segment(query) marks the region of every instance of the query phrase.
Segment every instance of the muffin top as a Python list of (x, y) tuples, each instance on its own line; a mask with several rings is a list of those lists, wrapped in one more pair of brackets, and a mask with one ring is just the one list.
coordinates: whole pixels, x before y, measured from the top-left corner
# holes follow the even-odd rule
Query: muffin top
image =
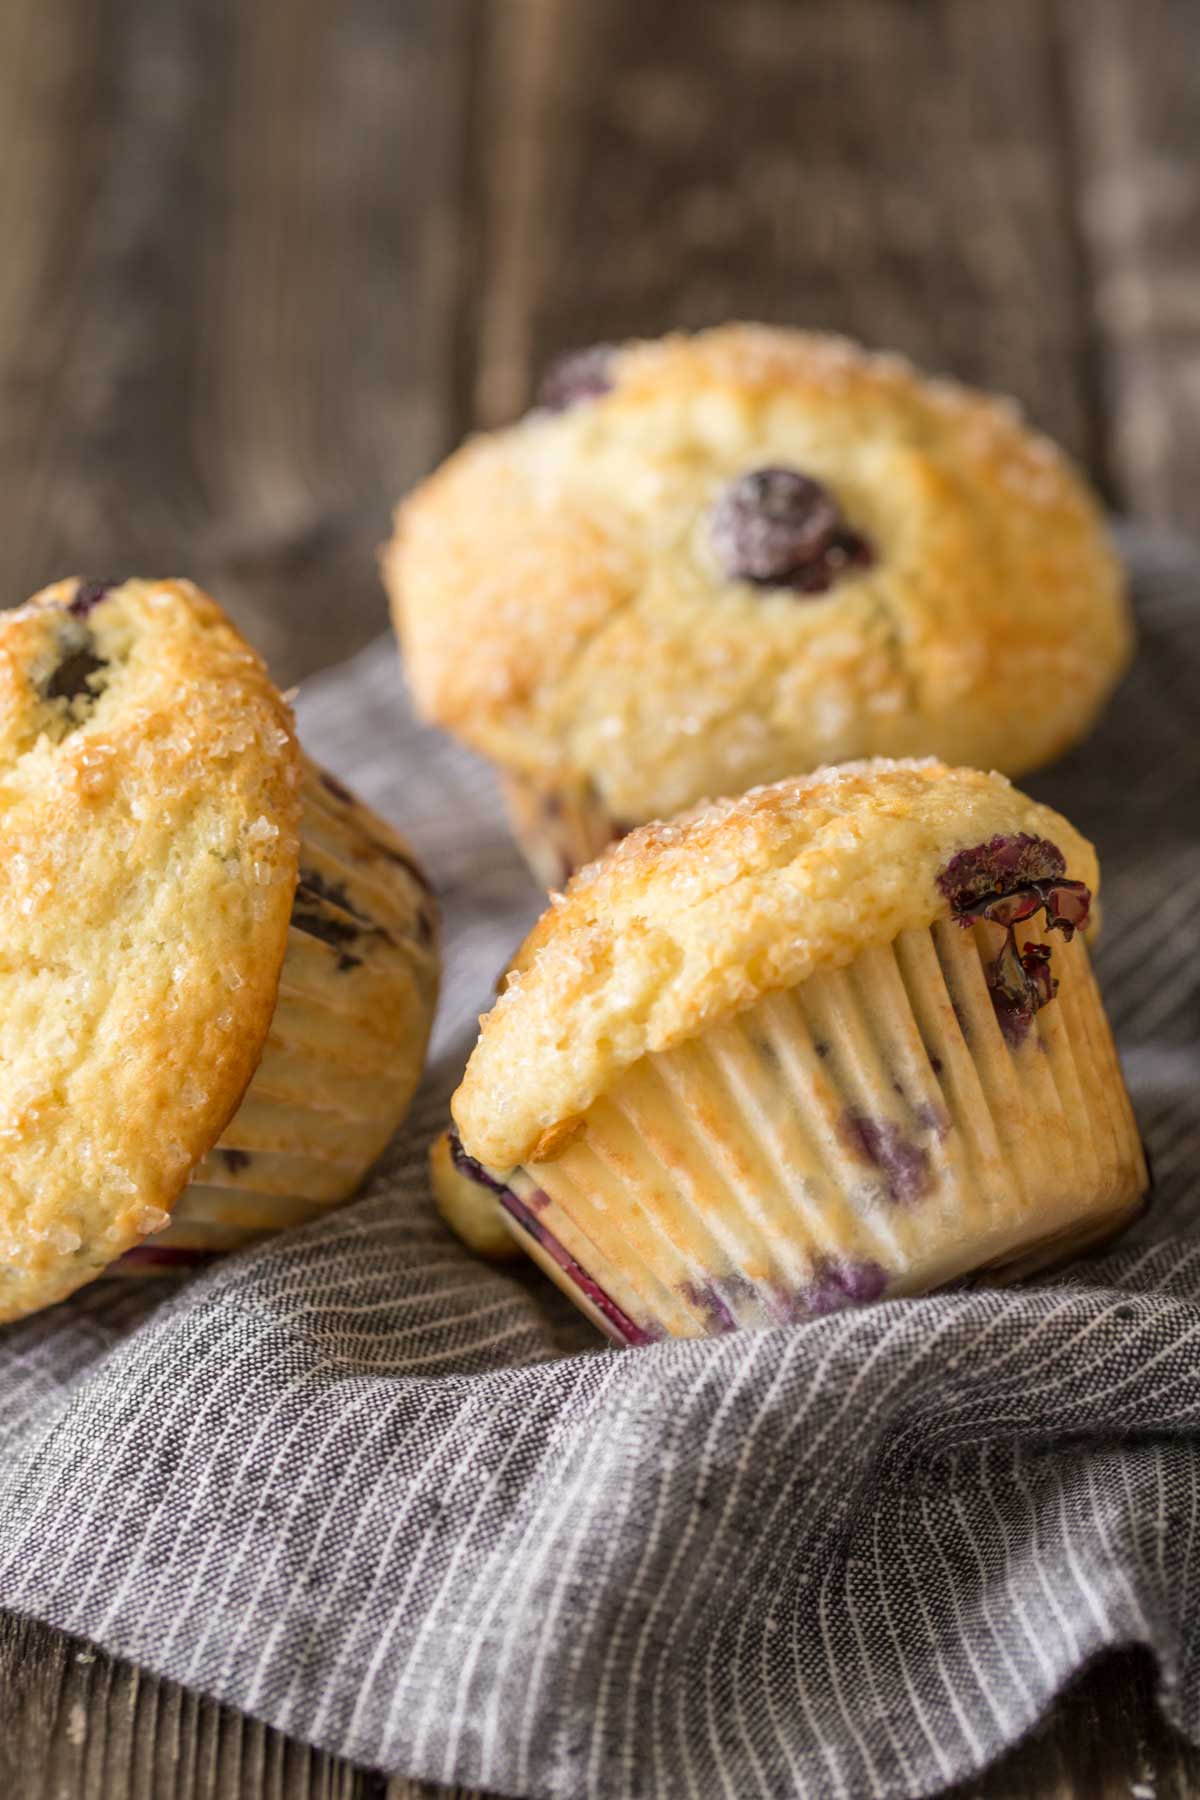
[(496, 1170), (552, 1153), (557, 1136), (643, 1054), (669, 1049), (757, 1000), (941, 918), (980, 916), (998, 893), (1049, 894), (1067, 928), (1083, 924), (1099, 879), (1094, 849), (1059, 814), (1019, 793), (1004, 777), (927, 761), (875, 761), (816, 771), (634, 832), (578, 875), (548, 908), (515, 957), (504, 991), (487, 1017), (452, 1108), (467, 1153)]
[(1092, 499), (1062, 453), (1023, 424), (1013, 404), (919, 375), (898, 358), (869, 354), (845, 340), (747, 325), (585, 353), (552, 370), (540, 406), (514, 427), (470, 441), (401, 507), (383, 565), (418, 707), (498, 762), (535, 780), (591, 782), (615, 823), (627, 825), (845, 757), (929, 755), (1017, 774), (1053, 758), (1085, 731), (1128, 658), (1132, 636), (1119, 573)]
[(0, 1319), (31, 1311), (65, 1295), (165, 1220), (193, 1166), (219, 1136), (255, 1072), (274, 1006), (298, 867), (299, 759), (290, 713), (258, 659), (212, 600), (185, 581), (67, 582), (0, 616), (0, 1147)]

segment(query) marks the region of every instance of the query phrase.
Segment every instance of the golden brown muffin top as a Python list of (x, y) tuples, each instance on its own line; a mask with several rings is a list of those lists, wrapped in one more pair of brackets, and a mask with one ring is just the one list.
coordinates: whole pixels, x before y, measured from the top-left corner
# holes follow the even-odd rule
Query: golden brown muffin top
[(502, 995), (486, 1018), (452, 1108), (467, 1153), (491, 1168), (505, 1170), (527, 1159), (546, 1134), (579, 1115), (643, 1055), (672, 1048), (771, 992), (792, 987), (818, 970), (844, 966), (867, 948), (952, 915), (956, 856), (979, 848), (985, 871), (1008, 857), (1019, 876), (1053, 871), (1096, 892), (1099, 872), (1093, 848), (1063, 817), (1023, 795), (1003, 777), (937, 763), (875, 761), (817, 771), (636, 831), (583, 871), (554, 899), (515, 957)]
[(262, 664), (211, 599), (187, 582), (131, 580), (116, 584), (65, 581), (47, 588), (23, 608), (0, 615), (0, 1271), (0, 1320), (58, 1300), (163, 1222), (189, 1175), (236, 1110), (261, 1054), (275, 1002), (298, 866), (299, 758), (291, 716)]
[(699, 800), (851, 757), (928, 755), (1017, 774), (1051, 759), (1085, 732), (1130, 655), (1131, 629), (1117, 566), (1092, 499), (1063, 454), (1024, 424), (1012, 403), (919, 375), (899, 358), (871, 354), (842, 339), (746, 324), (612, 349), (559, 372), (543, 405), (513, 427), (470, 441), (400, 507), (383, 566), (418, 708), (500, 763), (535, 777), (591, 781), (613, 820), (632, 825)]

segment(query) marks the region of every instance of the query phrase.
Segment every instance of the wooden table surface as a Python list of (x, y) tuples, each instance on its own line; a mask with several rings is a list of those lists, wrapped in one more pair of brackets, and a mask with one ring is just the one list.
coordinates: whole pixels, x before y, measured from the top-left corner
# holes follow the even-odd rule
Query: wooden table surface
[[(0, 594), (9, 605), (59, 574), (189, 574), (214, 590), (268, 655), (282, 685), (350, 652), (385, 625), (373, 558), (393, 499), (471, 427), (518, 412), (545, 357), (564, 346), (741, 315), (840, 329), (1013, 394), (1085, 462), (1111, 502), (1147, 519), (1200, 530), (1200, 11), (1191, 0), (532, 0), (2, 0), (0, 7), (0, 505)], [(28, 1621), (0, 1619), (0, 1794), (20, 1800), (402, 1800), (429, 1791), (354, 1769)], [(1180, 1796), (1200, 1792), (1200, 1759), (1158, 1719), (1148, 1658), (1128, 1652), (1089, 1671), (1035, 1737), (962, 1795)]]

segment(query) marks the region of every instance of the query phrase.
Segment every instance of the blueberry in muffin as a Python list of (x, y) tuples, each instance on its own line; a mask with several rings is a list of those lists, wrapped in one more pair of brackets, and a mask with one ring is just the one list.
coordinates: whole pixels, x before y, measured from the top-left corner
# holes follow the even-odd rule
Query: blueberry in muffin
[(1139, 1211), (1149, 1184), (1144, 1155), (1088, 954), (1099, 876), (1094, 850), (1064, 818), (1025, 797), (1003, 777), (928, 761), (864, 761), (792, 779), (630, 834), (556, 896), (518, 954), (453, 1099), (456, 1170), (476, 1188), (476, 1214), (491, 1213), (609, 1335), (625, 1344), (780, 1324), (982, 1275), (1011, 1277), (1061, 1259), (1116, 1232)]
[(595, 349), (552, 368), (537, 406), (516, 426), (471, 440), (401, 506), (382, 566), (419, 711), (456, 734), (498, 766), (515, 828), (537, 873), (552, 888), (626, 829), (718, 795), (856, 757), (926, 755), (1018, 775), (1055, 758), (1086, 733), (1131, 654), (1131, 625), (1119, 572), (1094, 501), (1065, 457), (1002, 400), (921, 376), (895, 357), (872, 355), (841, 339), (736, 324), (692, 335)]
[(404, 1115), (422, 1064), (438, 981), (436, 905), (406, 843), (301, 753), (289, 710), (258, 658), (212, 600), (186, 581), (64, 581), (0, 617), (0, 1235), (0, 1320), (49, 1304), (103, 1271), (167, 1266), (245, 1243), (347, 1198)]

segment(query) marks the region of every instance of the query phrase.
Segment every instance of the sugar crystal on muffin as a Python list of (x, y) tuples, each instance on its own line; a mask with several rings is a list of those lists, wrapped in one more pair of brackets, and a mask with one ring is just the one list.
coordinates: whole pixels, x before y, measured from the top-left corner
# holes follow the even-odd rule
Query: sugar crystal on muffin
[(1144, 1157), (1085, 942), (1099, 876), (1094, 850), (1064, 818), (1024, 796), (1002, 776), (925, 761), (876, 760), (818, 771), (635, 830), (555, 898), (516, 956), (453, 1101), (461, 1172), (534, 1258), (620, 1343), (790, 1323), (843, 1306), (917, 1293), (984, 1271), (1033, 1268), (1114, 1234), (1139, 1211), (1149, 1183)]
[(0, 619), (0, 931), (7, 950), (0, 985), (0, 1320), (43, 1307), (106, 1270), (183, 1265), (316, 1215), (352, 1193), (405, 1111), (422, 1064), (437, 988), (438, 958), (429, 891), (402, 839), (302, 756), (287, 706), (258, 658), (211, 599), (186, 581), (62, 581)]

